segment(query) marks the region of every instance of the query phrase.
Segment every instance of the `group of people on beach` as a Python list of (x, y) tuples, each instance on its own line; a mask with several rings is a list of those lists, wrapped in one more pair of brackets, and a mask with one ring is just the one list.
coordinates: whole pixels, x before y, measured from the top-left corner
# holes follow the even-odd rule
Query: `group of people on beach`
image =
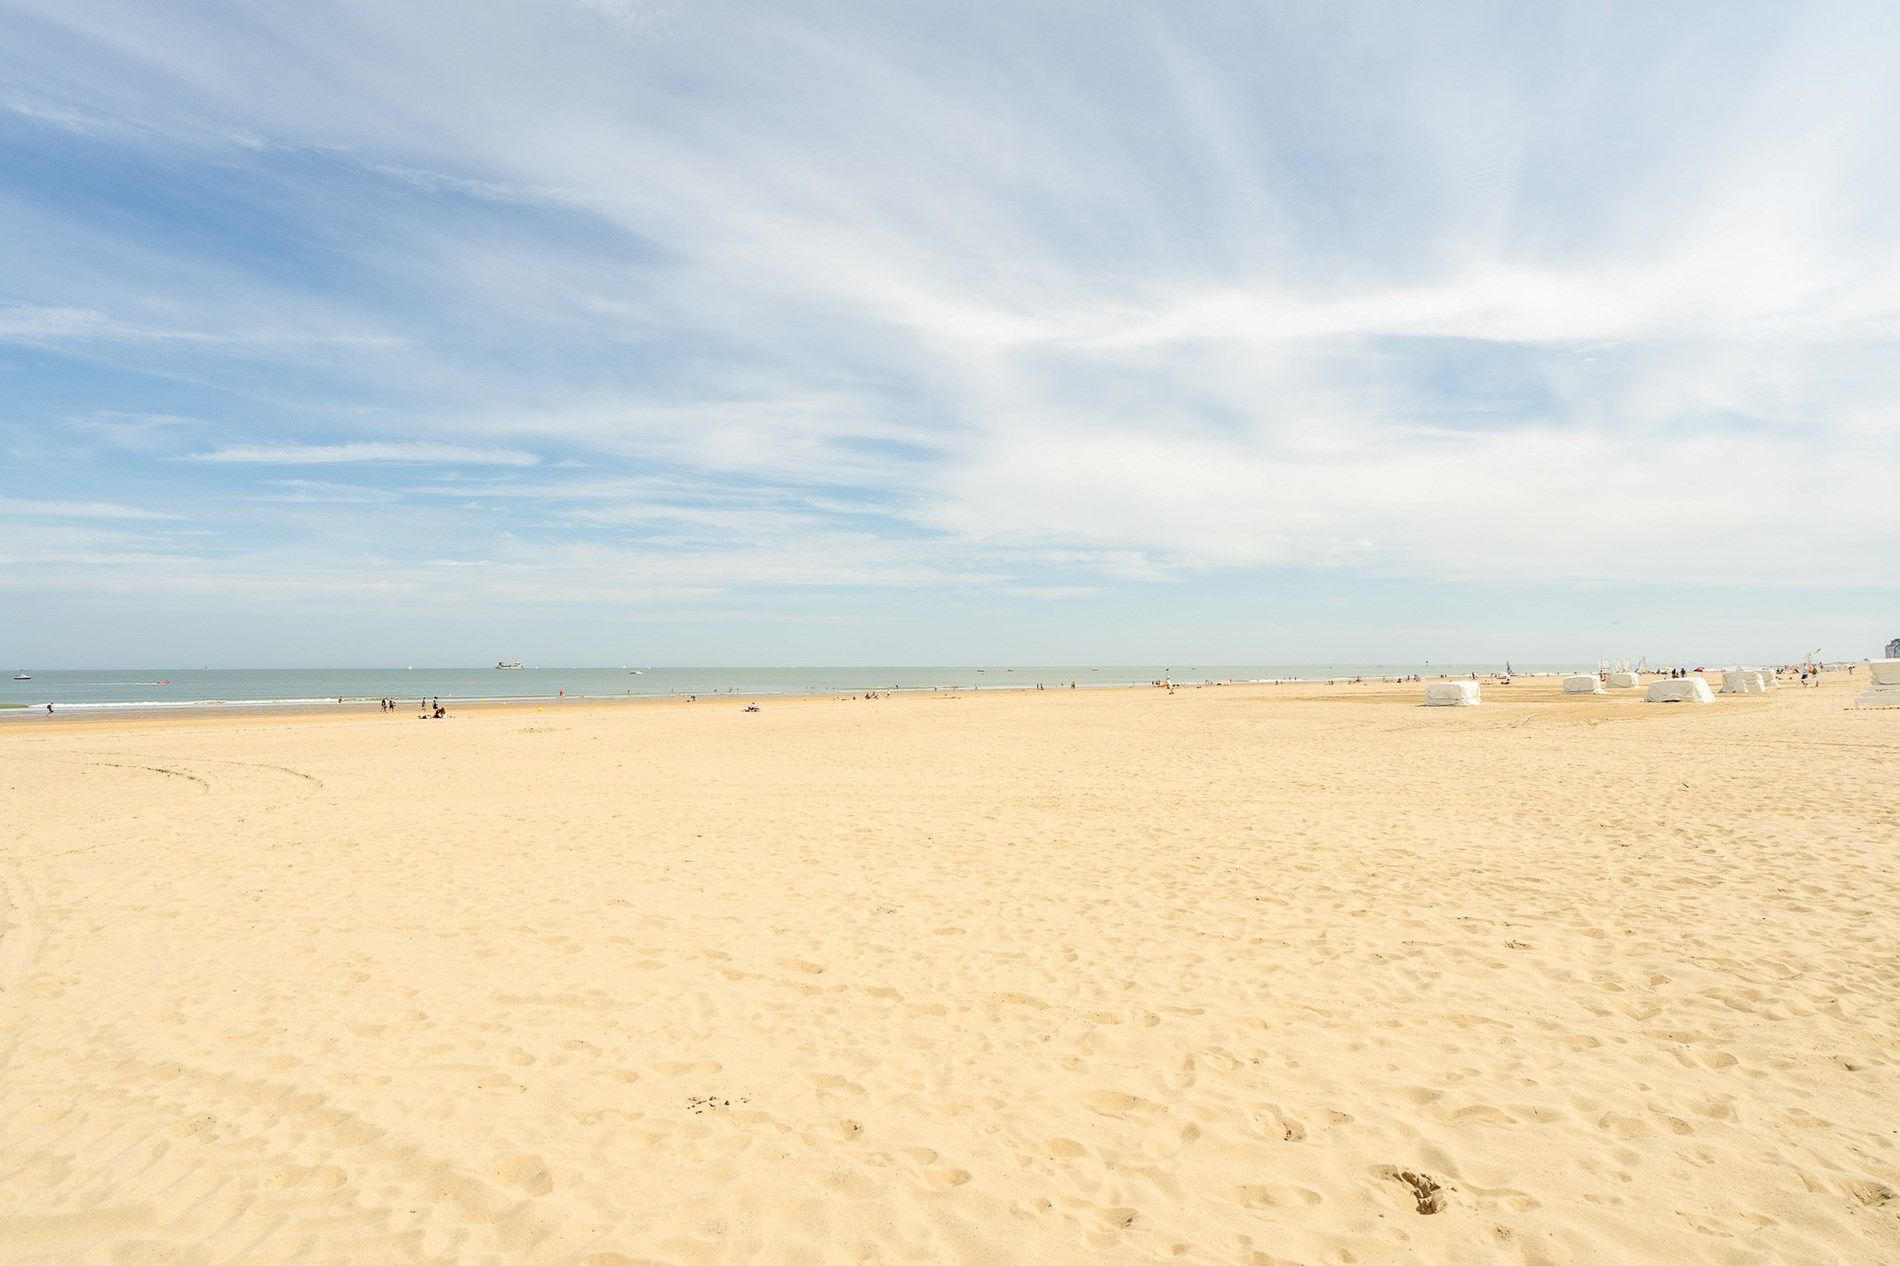
[[(438, 697), (419, 701), (419, 719), (444, 719), (447, 715), (446, 709), (441, 705)], [(399, 709), (393, 698), (384, 697), (380, 701), (381, 710), (386, 714), (392, 714)]]
[[(1804, 663), (1797, 665), (1785, 666), (1774, 671), (1776, 676), (1797, 675), (1799, 684), (1804, 687), (1819, 687), (1821, 679), (1822, 669), (1821, 665)], [(1670, 668), (1662, 671), (1662, 675), (1670, 679), (1681, 679), (1705, 673), (1705, 669)], [(1849, 672), (1853, 672), (1853, 667), (1849, 666)]]

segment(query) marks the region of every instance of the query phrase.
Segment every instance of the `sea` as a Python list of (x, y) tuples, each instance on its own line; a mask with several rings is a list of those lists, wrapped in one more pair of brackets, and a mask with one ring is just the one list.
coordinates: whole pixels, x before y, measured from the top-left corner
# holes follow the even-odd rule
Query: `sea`
[[(1178, 685), (1480, 674), (1503, 671), (1503, 663), (1338, 664), (998, 665), (879, 667), (435, 667), (275, 669), (177, 668), (17, 670), (31, 679), (18, 681), (0, 673), (0, 711), (43, 710), (48, 703), (72, 711), (240, 707), (315, 707), (371, 703), (388, 696), (406, 704), (434, 698), (445, 702), (537, 702), (561, 699), (630, 700), (700, 697), (829, 696), (871, 692), (1120, 687), (1169, 681)], [(1575, 665), (1513, 665), (1519, 673), (1574, 670)]]

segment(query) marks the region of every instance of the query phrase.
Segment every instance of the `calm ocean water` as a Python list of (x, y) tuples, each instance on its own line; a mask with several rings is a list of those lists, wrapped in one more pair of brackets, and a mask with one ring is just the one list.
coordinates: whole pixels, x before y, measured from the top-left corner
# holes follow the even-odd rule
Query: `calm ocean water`
[[(568, 698), (631, 699), (692, 695), (822, 695), (893, 690), (1050, 688), (1120, 686), (1166, 679), (1179, 683), (1494, 672), (1501, 664), (1392, 664), (1308, 665), (1016, 665), (920, 667), (568, 668), (433, 668), (256, 670), (164, 668), (27, 671), (31, 681), (10, 680), (13, 669), (0, 675), (0, 709), (42, 708), (50, 702), (68, 709), (298, 705), (374, 701), (387, 695), (410, 703), (426, 697), (463, 702)], [(1554, 666), (1519, 664), (1518, 672), (1553, 671)]]

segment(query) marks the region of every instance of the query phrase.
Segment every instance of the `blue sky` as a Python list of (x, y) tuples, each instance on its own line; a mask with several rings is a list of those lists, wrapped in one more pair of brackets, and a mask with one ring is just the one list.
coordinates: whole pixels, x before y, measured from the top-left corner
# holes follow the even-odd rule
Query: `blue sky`
[(0, 656), (29, 664), (623, 663), (1242, 662), (1639, 656), (1708, 660), (1868, 654), (1900, 630), (1900, 573), (1879, 558), (1900, 535), (1900, 6), (1868, 5), (641, 4), (637, 3), (167, 5), (0, 2)]

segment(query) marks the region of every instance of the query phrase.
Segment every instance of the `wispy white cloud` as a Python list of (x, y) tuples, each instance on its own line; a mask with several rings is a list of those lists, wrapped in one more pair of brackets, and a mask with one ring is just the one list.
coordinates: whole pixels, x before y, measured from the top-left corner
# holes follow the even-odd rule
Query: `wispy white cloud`
[(210, 331), (120, 320), (93, 309), (0, 301), (0, 342), (46, 345), (63, 342), (114, 340), (164, 342), (259, 349), (313, 344), (343, 347), (395, 349), (403, 346), (400, 339), (370, 335), (263, 329)]
[(366, 485), (303, 479), (274, 479), (266, 481), (266, 486), (280, 491), (254, 495), (248, 499), (258, 502), (303, 505), (388, 505), (401, 501), (401, 494), (394, 490)]
[(28, 499), (0, 496), (0, 515), (33, 518), (114, 520), (154, 520), (171, 519), (177, 516), (140, 507), (112, 502)]
[(406, 442), (362, 442), (335, 444), (236, 445), (191, 455), (193, 461), (228, 464), (318, 465), (352, 463), (419, 463), (444, 465), (533, 466), (541, 460), (536, 454), (517, 449), (472, 446), (426, 441)]

